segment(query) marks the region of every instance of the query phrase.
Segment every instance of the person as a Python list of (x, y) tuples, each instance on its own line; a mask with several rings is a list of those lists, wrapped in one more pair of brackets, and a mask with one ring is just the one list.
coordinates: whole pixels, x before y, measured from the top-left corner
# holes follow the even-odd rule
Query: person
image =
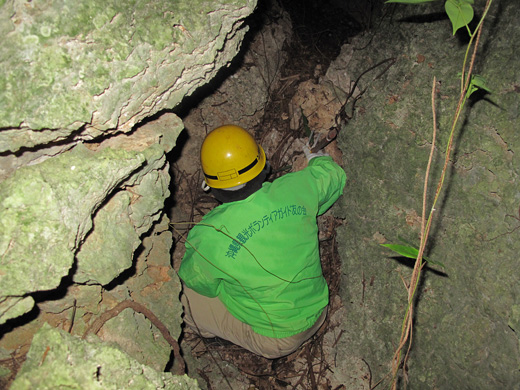
[(327, 284), (322, 273), (319, 251), (317, 216), (329, 209), (342, 193), (346, 182), (346, 173), (330, 156), (320, 153), (311, 153), (308, 147), (304, 148), (309, 165), (300, 171), (289, 173), (271, 182), (265, 181), (270, 169), (264, 150), (245, 129), (234, 125), (224, 125), (208, 133), (202, 144), (200, 157), (206, 185), (221, 203), (207, 214), (190, 231), (185, 243), (186, 249), (179, 271), (183, 284), (182, 302), (185, 309), (185, 324), (205, 338), (220, 337), (271, 360), (290, 354), (316, 333), (326, 318), (329, 297)]

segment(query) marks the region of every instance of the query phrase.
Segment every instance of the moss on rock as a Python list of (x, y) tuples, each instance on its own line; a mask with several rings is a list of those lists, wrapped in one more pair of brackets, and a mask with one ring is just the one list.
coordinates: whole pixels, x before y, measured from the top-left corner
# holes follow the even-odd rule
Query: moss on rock
[[(2, 285), (1, 298), (25, 295), (29, 292), (52, 289), (58, 286), (63, 276), (67, 275), (73, 263), (75, 250), (92, 227), (92, 215), (108, 194), (144, 162), (144, 156), (140, 153), (119, 150), (107, 149), (100, 153), (94, 153), (79, 144), (75, 149), (56, 158), (47, 160), (40, 164), (19, 169), (14, 176), (0, 183), (0, 207), (2, 211), (0, 215), (0, 251), (3, 255), (0, 260), (0, 280)], [(3, 314), (0, 322), (5, 322), (6, 318)], [(8, 307), (3, 303), (4, 310)]]
[[(517, 324), (515, 311), (520, 293), (518, 278), (518, 207), (520, 203), (518, 155), (520, 151), (518, 96), (518, 67), (511, 67), (518, 47), (520, 29), (515, 21), (515, 1), (504, 1), (494, 6), (486, 23), (475, 72), (484, 76), (493, 93), (483, 99), (469, 102), (462, 116), (456, 137), (455, 152), (449, 168), (442, 197), (438, 204), (427, 256), (446, 265), (444, 273), (426, 267), (418, 292), (418, 301), (409, 370), (409, 388), (518, 388), (520, 356), (518, 336), (508, 325)], [(354, 51), (349, 70), (356, 76), (382, 59), (394, 57), (397, 61), (377, 79), (378, 71), (364, 77), (360, 86), (368, 89), (359, 102), (356, 117), (340, 134), (349, 181), (342, 209), (349, 223), (340, 232), (340, 243), (345, 275), (342, 292), (348, 315), (344, 323), (345, 339), (338, 348), (346, 348), (359, 360), (366, 359), (376, 382), (389, 372), (393, 353), (399, 338), (408, 298), (400, 277), (410, 275), (412, 262), (396, 258), (379, 243), (399, 243), (400, 236), (418, 246), (423, 184), (432, 135), (431, 90), (434, 75), (438, 82), (437, 109), (439, 129), (435, 157), (430, 179), (431, 191), (435, 191), (460, 87), (457, 76), (463, 61), (465, 45), (452, 35), (449, 20), (432, 17), (443, 8), (434, 6), (397, 8), (393, 20), (385, 21), (375, 37), (365, 36), (355, 43), (358, 48), (368, 45), (366, 50)]]
[(243, 20), (255, 8), (256, 0), (242, 0), (183, 2), (159, 1), (145, 3), (133, 0), (124, 2), (112, 1), (99, 1), (79, 2), (70, 0), (29, 2), (15, 0), (3, 3), (0, 10), (0, 35), (3, 41), (0, 50), (0, 62), (5, 70), (0, 76), (0, 127), (10, 131), (0, 132), (0, 151), (15, 151), (24, 146), (32, 146), (65, 138), (80, 129), (87, 138), (100, 136), (106, 131), (115, 129), (128, 131), (138, 122), (162, 109), (172, 108), (198, 87), (213, 77), (221, 66), (226, 65), (236, 54), (246, 29), (241, 29)]
[(137, 390), (158, 389), (200, 389), (196, 381), (185, 376), (175, 376), (171, 374), (158, 372), (145, 365), (139, 363), (115, 346), (100, 342), (93, 338), (88, 341), (83, 340), (45, 324), (34, 338), (25, 363), (11, 387), (12, 390), (47, 389), (65, 388), (82, 390), (105, 389), (133, 389)]

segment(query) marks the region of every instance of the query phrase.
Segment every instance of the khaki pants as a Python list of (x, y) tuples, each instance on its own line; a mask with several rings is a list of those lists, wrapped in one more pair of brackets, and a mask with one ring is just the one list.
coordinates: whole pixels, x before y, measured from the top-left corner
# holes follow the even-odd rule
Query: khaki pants
[(304, 332), (285, 338), (273, 338), (257, 334), (246, 324), (237, 319), (232, 315), (218, 298), (208, 298), (184, 286), (184, 292), (180, 298), (184, 306), (184, 322), (197, 333), (206, 338), (217, 337), (227, 340), (261, 356), (271, 359), (278, 358), (290, 354), (316, 333), (325, 320), (327, 312), (327, 307), (313, 326)]

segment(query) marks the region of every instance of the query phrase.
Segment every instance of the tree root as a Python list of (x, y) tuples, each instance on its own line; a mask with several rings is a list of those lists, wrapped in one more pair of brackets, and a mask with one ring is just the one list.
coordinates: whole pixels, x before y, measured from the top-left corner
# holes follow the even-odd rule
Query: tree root
[(130, 308), (139, 313), (143, 314), (160, 332), (173, 349), (174, 358), (177, 363), (173, 373), (176, 375), (184, 375), (186, 372), (186, 364), (180, 352), (180, 348), (178, 342), (171, 336), (169, 331), (166, 326), (162, 323), (154, 313), (142, 305), (134, 301), (128, 300), (124, 300), (116, 305), (115, 307), (105, 312), (92, 323), (83, 334), (82, 339), (85, 339), (88, 334), (91, 333), (97, 334), (103, 325), (112, 318), (117, 316), (125, 309)]

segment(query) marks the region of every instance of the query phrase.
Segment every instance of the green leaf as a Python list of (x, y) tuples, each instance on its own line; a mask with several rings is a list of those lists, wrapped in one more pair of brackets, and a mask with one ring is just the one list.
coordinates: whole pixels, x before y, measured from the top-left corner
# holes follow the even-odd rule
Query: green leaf
[(418, 251), (416, 248), (409, 246), (393, 244), (380, 244), (384, 247), (386, 247), (399, 254), (405, 257), (409, 258), (416, 259), (418, 255)]
[(470, 83), (470, 86), (476, 87), (478, 89), (482, 89), (490, 93), (493, 92), (487, 87), (485, 78), (479, 75), (472, 75)]
[[(418, 249), (412, 246), (405, 245), (389, 244), (381, 244), (381, 246), (388, 248), (404, 257), (413, 259), (417, 259), (419, 253)], [(431, 260), (423, 256), (423, 260), (426, 261), (432, 265), (436, 265), (445, 268), (444, 264), (440, 262)]]
[[(485, 78), (479, 75), (473, 75), (471, 76), (470, 85), (469, 83), (468, 89), (466, 93), (466, 99), (479, 89), (481, 89), (487, 91), (488, 93), (492, 93), (492, 90), (487, 87)], [(460, 71), (457, 76), (461, 77), (462, 73)]]
[(384, 3), (395, 3), (412, 4), (416, 4), (430, 2), (435, 0), (388, 0)]
[(447, 0), (445, 4), (445, 9), (448, 16), (452, 24), (453, 30), (453, 35), (455, 35), (456, 31), (462, 27), (466, 26), (470, 23), (473, 18), (474, 14), (473, 7), (470, 5), (473, 4), (473, 0)]
[(430, 259), (425, 258), (423, 259), (429, 263), (429, 264), (438, 266), (444, 269), (446, 268), (443, 263), (442, 263), (438, 261), (434, 261)]

